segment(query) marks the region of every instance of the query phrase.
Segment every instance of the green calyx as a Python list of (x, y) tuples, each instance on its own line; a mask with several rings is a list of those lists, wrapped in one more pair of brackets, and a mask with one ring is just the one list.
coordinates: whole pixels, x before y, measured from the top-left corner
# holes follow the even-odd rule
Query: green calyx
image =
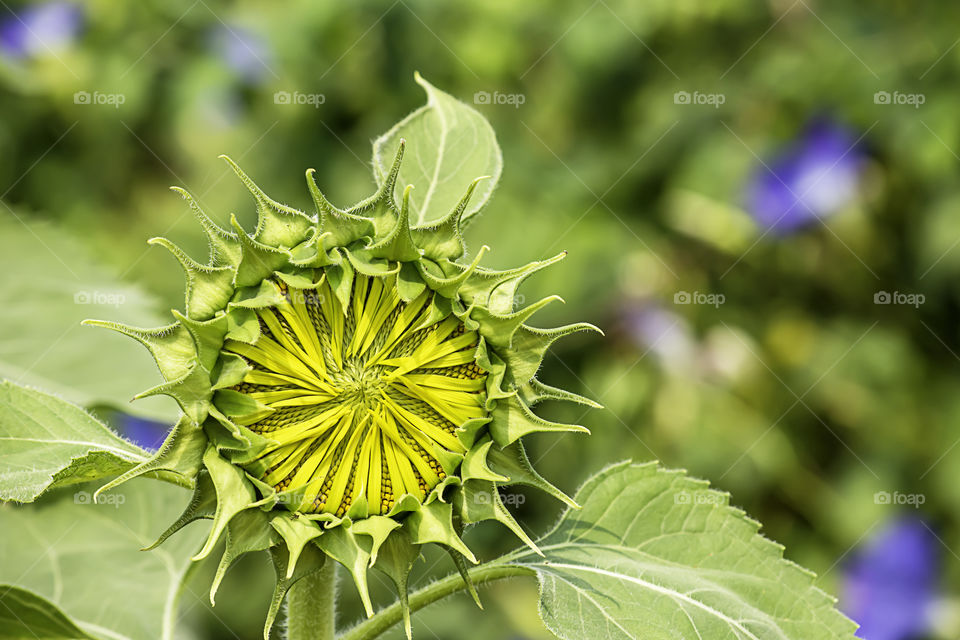
[(233, 161), (227, 161), (256, 200), (259, 221), (253, 234), (243, 230), (234, 217), (230, 231), (217, 226), (185, 191), (180, 191), (209, 238), (210, 259), (203, 265), (163, 238), (150, 241), (170, 250), (186, 272), (186, 307), (168, 327), (141, 329), (103, 321), (88, 321), (133, 337), (150, 350), (165, 381), (137, 397), (166, 393), (178, 402), (184, 414), (156, 456), (103, 487), (102, 492), (141, 474), (172, 474), (195, 489), (190, 506), (156, 544), (195, 519), (212, 519), (209, 537), (195, 559), (206, 558), (222, 538), (227, 542), (211, 592), (212, 600), (227, 569), (243, 553), (269, 549), (277, 569), (277, 587), (265, 629), (266, 638), (286, 591), (295, 581), (334, 559), (350, 571), (370, 616), (367, 569), (375, 566), (393, 579), (405, 603), (406, 577), (423, 543), (444, 544), (460, 568), (477, 559), (459, 537), (465, 524), (497, 519), (533, 549), (537, 549), (499, 499), (498, 486), (527, 484), (574, 504), (532, 469), (519, 440), (530, 432), (587, 430), (580, 426), (547, 422), (531, 410), (540, 400), (559, 399), (597, 406), (585, 398), (540, 383), (534, 378), (550, 345), (560, 337), (594, 327), (583, 324), (540, 330), (525, 323), (553, 297), (515, 311), (516, 290), (525, 278), (563, 256), (502, 272), (479, 266), (485, 247), (466, 263), (461, 220), (479, 179), (467, 186), (458, 207), (431, 226), (410, 226), (409, 188), (394, 196), (405, 145), (401, 141), (391, 170), (373, 196), (344, 211), (328, 203), (307, 171), (307, 183), (318, 211), (311, 215), (272, 201)]

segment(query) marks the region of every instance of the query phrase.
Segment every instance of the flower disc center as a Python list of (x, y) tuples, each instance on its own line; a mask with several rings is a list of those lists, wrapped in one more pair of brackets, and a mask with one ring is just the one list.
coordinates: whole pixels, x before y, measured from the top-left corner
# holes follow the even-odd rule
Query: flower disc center
[(341, 390), (341, 398), (345, 401), (353, 401), (369, 410), (373, 410), (386, 386), (382, 377), (383, 368), (375, 367), (365, 367), (359, 359), (351, 359), (344, 362), (344, 368), (342, 374), (338, 376)]
[(408, 493), (421, 500), (447, 475), (454, 473), (466, 450), (456, 433), (468, 420), (486, 417), (485, 400), (486, 373), (474, 362), (479, 336), (465, 327), (439, 296), (428, 290), (409, 303), (401, 301), (391, 280), (356, 275), (348, 304), (345, 308), (325, 280), (313, 291), (277, 285), (286, 300), (283, 304), (257, 310), (262, 335), (252, 344), (231, 340), (223, 348), (244, 358), (251, 368), (236, 390), (256, 401), (257, 410), (231, 419), (272, 441), (270, 447), (246, 468), (280, 492), (290, 493), (298, 511), (331, 513), (342, 516), (352, 504), (364, 499), (370, 513), (387, 513), (400, 497)]

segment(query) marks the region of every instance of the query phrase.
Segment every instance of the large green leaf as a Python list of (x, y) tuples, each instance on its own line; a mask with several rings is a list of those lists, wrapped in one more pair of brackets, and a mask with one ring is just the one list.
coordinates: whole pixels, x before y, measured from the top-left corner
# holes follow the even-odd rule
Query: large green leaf
[(27, 590), (0, 584), (0, 638), (23, 640), (92, 640), (93, 637), (81, 630), (58, 608), (47, 600)]
[[(0, 583), (26, 590), (52, 603), (82, 630), (95, 637), (110, 640), (166, 640), (175, 637), (178, 596), (192, 556), (202, 541), (203, 528), (187, 528), (153, 551), (142, 551), (179, 515), (190, 498), (189, 492), (151, 479), (134, 480), (108, 495), (105, 503), (93, 504), (89, 498), (99, 485), (82, 485), (78, 492), (46, 497), (32, 505), (17, 506), (10, 504), (0, 506), (0, 530), (5, 534), (0, 550)], [(6, 634), (0, 624), (0, 638), (21, 637)]]
[(410, 197), (410, 214), (412, 224), (420, 226), (434, 224), (452, 213), (472, 182), (479, 177), (489, 177), (477, 185), (469, 204), (462, 214), (464, 221), (476, 214), (491, 196), (502, 171), (502, 157), (493, 129), (479, 112), (436, 88), (416, 73), (415, 79), (427, 92), (428, 104), (413, 112), (376, 140), (373, 147), (373, 164), (378, 184), (382, 185), (388, 175), (401, 140), (406, 142), (405, 154), (396, 185), (396, 196), (398, 201), (408, 184), (414, 187)]
[(155, 302), (139, 288), (122, 282), (109, 270), (97, 263), (80, 243), (64, 232), (41, 222), (22, 217), (22, 222), (7, 214), (0, 214), (0, 272), (6, 274), (0, 283), (0, 308), (5, 309), (0, 319), (0, 377), (51, 391), (84, 406), (111, 405), (132, 413), (173, 423), (179, 414), (173, 399), (156, 397), (128, 403), (133, 396), (160, 383), (162, 379), (146, 350), (125, 336), (79, 324), (86, 318), (106, 319), (144, 327), (154, 327), (169, 323), (154, 311)]
[(728, 495), (708, 489), (705, 482), (690, 479), (680, 472), (662, 470), (655, 465), (623, 463), (606, 469), (588, 481), (575, 498), (583, 510), (568, 510), (553, 530), (537, 542), (545, 558), (523, 548), (503, 560), (535, 570), (541, 585), (540, 613), (548, 628), (563, 639), (593, 638), (659, 640), (696, 639), (722, 640), (812, 640), (852, 639), (856, 626), (834, 608), (835, 600), (814, 586), (813, 574), (782, 558), (782, 547), (758, 534), (758, 524), (728, 505)]
[(147, 454), (136, 446), (124, 440), (80, 408), (48, 394), (6, 382), (0, 383), (0, 500), (30, 502), (48, 490), (60, 486), (91, 481), (107, 476), (117, 475), (147, 459)]

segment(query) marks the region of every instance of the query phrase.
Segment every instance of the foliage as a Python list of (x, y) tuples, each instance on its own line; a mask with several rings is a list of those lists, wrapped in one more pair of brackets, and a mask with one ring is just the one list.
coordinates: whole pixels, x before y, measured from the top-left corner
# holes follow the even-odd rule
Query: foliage
[(0, 404), (4, 408), (2, 436), (4, 456), (4, 472), (0, 479), (0, 499), (29, 503), (48, 490), (67, 485), (120, 474), (146, 459), (145, 452), (122, 439), (81, 409), (47, 394), (3, 382), (0, 386)]
[[(546, 332), (523, 323), (550, 299), (515, 310), (519, 283), (551, 261), (503, 272), (478, 268), (481, 250), (469, 265), (454, 262), (464, 254), (460, 226), (477, 183), (439, 219), (433, 212), (462, 169), (470, 171), (475, 153), (488, 158), (481, 167), (499, 173), (499, 151), (490, 134), (485, 147), (470, 132), (488, 126), (476, 112), (417, 77), (429, 95), (429, 104), (375, 143), (375, 159), (394, 136), (409, 135), (439, 141), (435, 146), (412, 145), (417, 174), (402, 173), (403, 141), (375, 196), (340, 212), (310, 183), (319, 212), (313, 217), (272, 201), (234, 164), (233, 168), (258, 202), (257, 232), (248, 235), (233, 218), (233, 233), (215, 226), (188, 195), (187, 200), (210, 239), (211, 262), (203, 266), (163, 239), (188, 274), (185, 309), (174, 324), (153, 330), (97, 321), (137, 340), (150, 350), (165, 381), (143, 395), (169, 394), (184, 413), (162, 448), (149, 459), (78, 408), (52, 397), (4, 383), (2, 437), (13, 449), (3, 473), (7, 493), (24, 502), (56, 487), (105, 476), (120, 476), (92, 494), (92, 503), (124, 504), (127, 494), (116, 491), (139, 476), (157, 476), (195, 488), (193, 498), (151, 549), (197, 519), (213, 519), (208, 538), (191, 559), (179, 558), (186, 536), (171, 552), (156, 549), (155, 560), (166, 572), (161, 580), (137, 563), (133, 578), (110, 570), (100, 588), (140, 594), (130, 608), (91, 608), (110, 596), (81, 586), (95, 572), (80, 565), (69, 572), (81, 601), (64, 600), (59, 558), (80, 553), (79, 563), (104, 561), (86, 541), (103, 524), (57, 500), (35, 511), (8, 511), (7, 530), (42, 527), (59, 539), (24, 538), (52, 549), (51, 576), (20, 567), (37, 553), (6, 544), (8, 575), (22, 574), (37, 593), (19, 585), (7, 608), (31, 613), (40, 605), (45, 625), (69, 624), (119, 637), (174, 634), (177, 600), (189, 564), (204, 561), (225, 533), (226, 545), (211, 591), (211, 602), (225, 571), (244, 553), (268, 549), (277, 569), (277, 583), (264, 630), (268, 640), (279, 606), (298, 580), (313, 590), (335, 589), (336, 580), (305, 580), (336, 560), (353, 575), (369, 619), (350, 632), (351, 637), (376, 637), (396, 620), (388, 612), (373, 614), (367, 587), (367, 566), (377, 566), (395, 581), (407, 633), (411, 637), (410, 612), (447, 593), (433, 586), (408, 598), (407, 576), (424, 543), (448, 546), (460, 574), (446, 583), (466, 587), (480, 604), (474, 584), (532, 571), (541, 582), (541, 614), (547, 627), (562, 637), (669, 637), (681, 632), (714, 637), (850, 637), (853, 627), (811, 583), (811, 575), (783, 561), (776, 546), (757, 537), (755, 525), (727, 507), (722, 495), (651, 465), (613, 467), (592, 478), (578, 495), (580, 501), (539, 544), (532, 542), (501, 501), (500, 486), (527, 482), (565, 498), (533, 471), (518, 439), (532, 433), (583, 429), (541, 420), (529, 408), (545, 398), (592, 402), (535, 380), (547, 348), (558, 338), (584, 327), (577, 324)], [(398, 472), (379, 477), (391, 498), (368, 494), (367, 475), (353, 477), (362, 451), (346, 456), (347, 470), (333, 457), (323, 496), (339, 495), (331, 506), (321, 502), (320, 492), (255, 472), (293, 463), (269, 457), (284, 450), (278, 434), (299, 428), (296, 421), (256, 431), (260, 419), (282, 420), (284, 403), (304, 396), (316, 405), (352, 391), (323, 391), (349, 373), (347, 358), (363, 354), (369, 343), (388, 355), (386, 380), (408, 370), (444, 372), (436, 367), (473, 364), (485, 380), (484, 414), (465, 414), (455, 423), (461, 454), (443, 453), (421, 438), (417, 450), (437, 457), (447, 473), (424, 490)], [(477, 561), (458, 535), (463, 525), (498, 519), (529, 547), (470, 570), (464, 560)], [(431, 356), (418, 359), (420, 346), (391, 355), (408, 324), (413, 338), (434, 326), (444, 328), (448, 318), (465, 327), (452, 342), (476, 345), (466, 361), (445, 340), (451, 330), (422, 339)], [(315, 621), (317, 601), (300, 587), (289, 596), (289, 639), (319, 634), (315, 624), (301, 622), (301, 610)], [(425, 187), (428, 196), (415, 208), (405, 179)], [(157, 516), (154, 496), (132, 493), (138, 507)], [(137, 529), (120, 518), (121, 529), (135, 538), (149, 521), (140, 511)], [(291, 397), (291, 379), (317, 390)], [(387, 317), (396, 318), (381, 337), (373, 330)], [(388, 426), (385, 412), (377, 424), (389, 435), (403, 423)], [(75, 492), (75, 504), (89, 506), (91, 493)], [(345, 425), (360, 435), (367, 418)], [(31, 461), (46, 457), (47, 468), (31, 468)], [(382, 311), (373, 301), (397, 298)], [(332, 619), (334, 598), (322, 595)], [(284, 384), (274, 391), (269, 382), (280, 375)], [(407, 222), (415, 212), (428, 226)], [(69, 535), (70, 547), (60, 550), (60, 539)], [(363, 400), (362, 411), (382, 411)], [(301, 320), (322, 312), (323, 322)], [(108, 548), (111, 561), (124, 554)]]
[[(179, 617), (178, 604), (194, 551), (202, 538), (196, 529), (149, 553), (140, 550), (151, 544), (161, 528), (178, 515), (190, 498), (184, 490), (152, 480), (138, 480), (97, 505), (91, 497), (101, 483), (80, 485), (45, 497), (33, 508), (0, 508), (0, 526), (5, 531), (16, 531), (20, 535), (5, 537), (0, 553), (0, 583), (17, 595), (15, 601), (4, 597), (5, 613), (34, 630), (34, 618), (47, 620), (33, 632), (51, 629), (49, 638), (74, 638), (56, 629), (76, 625), (92, 638), (153, 640), (179, 637), (175, 629)], [(30, 638), (19, 625), (0, 625), (0, 638)]]
[[(592, 437), (531, 438), (526, 453), (567, 494), (612, 459), (658, 460), (714, 481), (787, 547), (787, 557), (817, 571), (822, 588), (839, 594), (851, 552), (903, 511), (923, 517), (938, 537), (944, 598), (954, 602), (960, 489), (955, 480), (960, 420), (956, 272), (960, 266), (955, 98), (957, 5), (945, 1), (872, 7), (854, 3), (722, 2), (479, 3), (361, 2), (348, 8), (298, 0), (283, 7), (249, 3), (83, 3), (83, 27), (72, 46), (28, 58), (0, 60), (2, 253), (7, 274), (0, 291), (6, 313), (0, 321), (1, 374), (98, 410), (105, 404), (147, 413), (147, 401), (125, 402), (157, 376), (148, 356), (119, 336), (75, 325), (86, 316), (147, 326), (161, 322), (152, 301), (131, 294), (118, 308), (69, 305), (77, 289), (150, 291), (164, 309), (182, 305), (182, 288), (164, 251), (143, 251), (142, 240), (162, 232), (196, 256), (208, 243), (166, 185), (185, 185), (223, 227), (232, 211), (250, 229), (256, 212), (211, 158), (227, 152), (281, 200), (303, 211), (311, 204), (302, 187), (302, 168), (312, 166), (334, 202), (352, 202), (369, 191), (370, 137), (422, 103), (422, 90), (408, 80), (418, 69), (436, 85), (468, 102), (476, 91), (524, 96), (523, 104), (473, 103), (497, 130), (506, 171), (490, 204), (463, 233), (468, 249), (492, 245), (485, 264), (503, 268), (567, 250), (568, 259), (526, 283), (528, 300), (560, 291), (567, 302), (542, 311), (545, 325), (585, 319), (605, 330), (607, 338), (572, 337), (545, 360), (542, 378), (602, 402), (602, 411), (546, 405), (542, 415), (554, 421), (588, 424)], [(825, 113), (855, 133), (867, 159), (856, 198), (833, 216), (787, 236), (765, 236), (745, 205), (748, 182)], [(413, 622), (418, 635), (509, 637), (502, 629), (521, 628), (529, 638), (549, 637), (526, 599), (537, 595), (506, 581), (485, 593), (483, 617), (463, 598), (420, 611)], [(216, 610), (193, 606), (187, 623), (218, 637), (256, 637), (263, 613), (223, 594)], [(527, 531), (544, 531), (555, 521), (559, 507), (516, 486), (505, 493), (511, 512)], [(499, 554), (512, 544), (492, 526), (467, 530), (466, 543)], [(920, 307), (872, 304), (877, 291), (923, 293)], [(679, 291), (724, 294), (719, 307), (673, 304)], [(75, 104), (77, 91), (124, 94), (120, 107)], [(80, 264), (96, 261), (100, 275), (76, 288), (47, 245), (85, 280)], [(924, 94), (920, 107), (875, 103), (876, 91)], [(724, 94), (719, 107), (675, 103), (677, 91)], [(272, 581), (272, 568), (250, 562), (236, 569), (238, 582)], [(919, 509), (876, 502), (877, 492), (924, 497)], [(430, 554), (411, 571), (411, 589), (437, 576)], [(281, 92), (324, 95), (322, 104), (277, 104)], [(360, 601), (343, 597), (342, 620), (362, 617)], [(245, 67), (222, 53), (224, 39), (246, 54)], [(393, 597), (373, 579), (373, 603), (385, 606)], [(149, 414), (171, 416), (175, 404), (164, 397)], [(82, 259), (51, 238), (77, 246)], [(74, 336), (92, 350), (73, 349)]]

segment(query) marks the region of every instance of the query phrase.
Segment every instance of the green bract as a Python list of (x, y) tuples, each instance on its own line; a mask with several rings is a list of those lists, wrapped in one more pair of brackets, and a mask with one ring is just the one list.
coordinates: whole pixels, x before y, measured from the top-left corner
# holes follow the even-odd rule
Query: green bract
[(566, 334), (594, 327), (583, 323), (545, 330), (524, 323), (555, 296), (515, 310), (516, 290), (525, 278), (563, 256), (500, 272), (479, 266), (485, 246), (468, 263), (461, 228), (481, 176), (462, 186), (463, 197), (447, 215), (427, 225), (410, 224), (411, 186), (397, 189), (405, 142), (399, 138), (394, 159), (373, 196), (343, 211), (328, 203), (307, 171), (307, 183), (318, 211), (310, 215), (272, 200), (232, 161), (227, 161), (256, 200), (259, 221), (253, 233), (247, 233), (233, 217), (231, 231), (218, 227), (185, 191), (181, 192), (210, 240), (210, 260), (201, 265), (163, 237), (150, 241), (171, 250), (186, 272), (186, 304), (171, 325), (146, 330), (109, 322), (92, 322), (134, 337), (150, 350), (165, 381), (140, 396), (166, 394), (176, 399), (184, 414), (158, 453), (102, 488), (101, 492), (142, 474), (172, 474), (194, 488), (195, 496), (187, 510), (156, 543), (200, 517), (214, 520), (208, 538), (195, 559), (206, 558), (223, 536), (227, 542), (211, 591), (211, 600), (227, 568), (243, 553), (269, 549), (279, 577), (265, 629), (267, 635), (288, 586), (332, 557), (353, 575), (368, 615), (373, 614), (366, 584), (367, 568), (377, 566), (393, 579), (405, 603), (407, 572), (423, 544), (438, 543), (447, 547), (466, 579), (464, 558), (477, 562), (459, 535), (466, 524), (497, 519), (537, 553), (537, 548), (499, 500), (498, 486), (519, 483), (535, 486), (572, 505), (572, 501), (532, 470), (519, 439), (529, 432), (587, 430), (582, 427), (544, 421), (530, 409), (543, 399), (563, 399), (594, 406), (590, 400), (540, 383), (534, 377), (550, 344)]

